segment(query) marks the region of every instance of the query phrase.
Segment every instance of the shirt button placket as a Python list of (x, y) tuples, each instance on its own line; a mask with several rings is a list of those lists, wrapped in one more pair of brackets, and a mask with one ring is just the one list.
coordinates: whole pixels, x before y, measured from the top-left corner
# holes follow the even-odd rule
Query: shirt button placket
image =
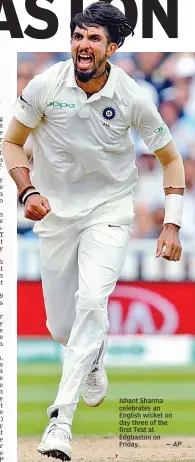
[(81, 108), (78, 113), (78, 116), (84, 119), (87, 119), (89, 116), (89, 106), (85, 105), (82, 107)]

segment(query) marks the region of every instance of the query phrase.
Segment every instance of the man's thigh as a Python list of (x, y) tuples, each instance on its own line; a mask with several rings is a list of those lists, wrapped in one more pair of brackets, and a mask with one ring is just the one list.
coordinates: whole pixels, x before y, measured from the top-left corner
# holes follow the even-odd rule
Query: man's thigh
[(65, 343), (64, 340), (68, 338), (75, 316), (75, 293), (78, 288), (78, 250), (79, 234), (75, 226), (67, 227), (62, 228), (53, 229), (53, 232), (46, 236), (40, 236), (39, 245), (40, 251), (41, 273), (44, 299), (47, 318), (47, 326), (55, 340)]
[(130, 227), (127, 225), (116, 225), (109, 223), (102, 223), (91, 226), (83, 232), (79, 245), (78, 257), (79, 271), (79, 296), (83, 298), (87, 296), (89, 297), (107, 300), (109, 296), (112, 292), (119, 277), (124, 261), (130, 236)]

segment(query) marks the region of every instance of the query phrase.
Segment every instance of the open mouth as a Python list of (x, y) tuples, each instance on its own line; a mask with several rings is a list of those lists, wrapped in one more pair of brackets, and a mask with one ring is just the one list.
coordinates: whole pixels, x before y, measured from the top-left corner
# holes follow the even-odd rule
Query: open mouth
[(77, 67), (81, 70), (85, 70), (90, 68), (93, 64), (93, 57), (91, 55), (82, 53), (83, 54), (78, 54), (77, 59)]

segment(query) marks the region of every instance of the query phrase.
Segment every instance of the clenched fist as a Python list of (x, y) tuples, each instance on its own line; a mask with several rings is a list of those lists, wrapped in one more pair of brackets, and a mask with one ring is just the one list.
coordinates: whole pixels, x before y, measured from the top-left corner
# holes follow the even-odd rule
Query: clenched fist
[(49, 203), (47, 199), (47, 198), (37, 194), (33, 194), (27, 198), (25, 205), (24, 214), (25, 218), (27, 218), (34, 221), (39, 221), (43, 219), (51, 210)]

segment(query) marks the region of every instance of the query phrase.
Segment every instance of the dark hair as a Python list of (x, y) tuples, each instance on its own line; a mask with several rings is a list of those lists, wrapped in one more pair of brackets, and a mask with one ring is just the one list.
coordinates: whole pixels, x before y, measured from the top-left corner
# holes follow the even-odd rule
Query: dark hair
[(99, 25), (107, 28), (109, 35), (110, 40), (115, 43), (120, 47), (123, 45), (126, 36), (135, 34), (127, 19), (125, 15), (117, 8), (109, 3), (103, 1), (99, 1), (92, 4), (88, 7), (81, 13), (76, 14), (73, 18), (70, 25), (71, 29), (71, 37), (75, 30), (76, 26), (83, 28), (87, 26)]

